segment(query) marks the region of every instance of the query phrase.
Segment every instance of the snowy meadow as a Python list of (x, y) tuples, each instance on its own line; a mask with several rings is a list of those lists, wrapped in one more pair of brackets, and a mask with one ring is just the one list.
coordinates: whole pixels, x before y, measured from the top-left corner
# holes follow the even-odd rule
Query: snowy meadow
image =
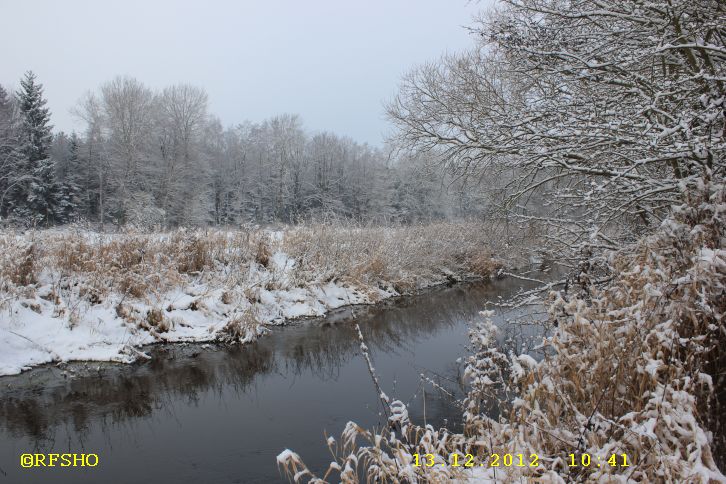
[(384, 228), (359, 226), (354, 224), (297, 226), (281, 230), (181, 230), (164, 233), (129, 232), (110, 235), (70, 229), (24, 232), (4, 232), (0, 238), (1, 258), (0, 295), (0, 374), (14, 374), (35, 365), (76, 360), (129, 362), (146, 357), (142, 346), (159, 342), (250, 342), (263, 334), (269, 325), (280, 325), (293, 318), (320, 316), (340, 305), (370, 304), (437, 284), (492, 276), (504, 265), (503, 247), (491, 238), (493, 231), (473, 222)]

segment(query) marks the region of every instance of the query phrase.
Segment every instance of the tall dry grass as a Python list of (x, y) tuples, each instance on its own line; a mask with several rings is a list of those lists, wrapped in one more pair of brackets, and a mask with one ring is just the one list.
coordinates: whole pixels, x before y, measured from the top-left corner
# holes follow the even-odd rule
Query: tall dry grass
[[(208, 322), (215, 321), (203, 338), (234, 342), (251, 340), (264, 332), (263, 323), (279, 319), (278, 298), (281, 302), (287, 295), (263, 294), (263, 291), (285, 291), (301, 287), (312, 292), (332, 281), (365, 296), (367, 301), (376, 303), (387, 292), (411, 293), (422, 287), (470, 277), (487, 277), (503, 264), (502, 245), (493, 235), (492, 227), (470, 222), (459, 222), (416, 226), (378, 227), (342, 223), (299, 226), (276, 231), (262, 229), (216, 230), (179, 230), (163, 233), (126, 232), (107, 234), (69, 230), (54, 230), (0, 233), (0, 311), (8, 310), (16, 302), (37, 312), (44, 308), (72, 328), (84, 321), (93, 306), (100, 305), (135, 329), (148, 333), (157, 341), (166, 341), (172, 331), (189, 325), (175, 309), (201, 311)], [(187, 307), (174, 307), (174, 301), (192, 299)], [(54, 302), (53, 307), (39, 303), (39, 298)]]
[(487, 277), (506, 261), (504, 244), (497, 238), (494, 225), (468, 222), (389, 227), (363, 226), (350, 223), (322, 224), (294, 227), (275, 232), (264, 230), (180, 230), (164, 233), (125, 232), (114, 234), (101, 234), (84, 231), (52, 230), (23, 233), (5, 232), (0, 235), (0, 285), (5, 294), (39, 285), (39, 279), (66, 287), (70, 284), (80, 287), (79, 291), (91, 301), (100, 301), (114, 292), (128, 298), (142, 298), (194, 282), (221, 287), (240, 285), (252, 265), (274, 273), (273, 258), (276, 253), (284, 253), (295, 261), (286, 280), (273, 279), (267, 289), (286, 289), (291, 286), (322, 284), (332, 281), (363, 285), (388, 285), (405, 294), (421, 286), (444, 282), (449, 278)]
[[(506, 352), (496, 346), (496, 328), (488, 317), (470, 334), (474, 353), (468, 360), (467, 377), (471, 384), (464, 411), (465, 432), (455, 433), (416, 425), (408, 420), (406, 409), (392, 403), (388, 406), (389, 428), (369, 431), (349, 422), (339, 442), (328, 440), (334, 460), (321, 480), (316, 478), (298, 454), (288, 450), (278, 457), (278, 462), (293, 480), (358, 482), (362, 480), (381, 482), (448, 482), (452, 479), (471, 477), (473, 471), (444, 465), (452, 453), (475, 455), (475, 462), (487, 462), (490, 454), (538, 455), (539, 467), (519, 466), (479, 469), (493, 482), (521, 482), (535, 478), (542, 482), (620, 482), (709, 483), (726, 482), (719, 466), (725, 465), (724, 412), (726, 346), (726, 232), (726, 187), (707, 183), (693, 188), (689, 202), (677, 208), (656, 233), (632, 245), (587, 261), (566, 291), (552, 293), (548, 305), (554, 336), (544, 341), (545, 359), (538, 363), (529, 357)], [(414, 466), (413, 453), (434, 455), (435, 466)], [(623, 454), (627, 455), (629, 466), (612, 466), (607, 462), (613, 454), (621, 464)], [(498, 418), (489, 417), (486, 410), (495, 406), (501, 411)], [(583, 453), (591, 456), (591, 466), (581, 465)], [(580, 465), (570, 466), (571, 453)]]
[(422, 281), (440, 280), (444, 274), (489, 277), (506, 259), (503, 241), (495, 236), (493, 224), (464, 222), (460, 223), (436, 223), (424, 225), (389, 227), (366, 227), (353, 224), (333, 225), (321, 224), (296, 228), (287, 233), (281, 248), (297, 260), (296, 279), (302, 281), (315, 277), (325, 282), (338, 279), (349, 279), (353, 282), (372, 283), (378, 281), (388, 281), (401, 293), (409, 292), (419, 286)]

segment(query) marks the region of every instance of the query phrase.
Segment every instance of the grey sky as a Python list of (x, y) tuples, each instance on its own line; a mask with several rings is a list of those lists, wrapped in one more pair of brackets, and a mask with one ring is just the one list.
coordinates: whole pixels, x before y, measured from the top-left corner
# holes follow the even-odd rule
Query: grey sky
[(382, 101), (394, 95), (399, 79), (411, 66), (472, 45), (472, 40), (464, 27), (484, 4), (462, 0), (355, 0), (186, 1), (12, 0), (3, 2), (2, 13), (6, 20), (0, 32), (0, 84), (15, 89), (23, 72), (32, 68), (44, 85), (56, 129), (71, 130), (80, 127), (68, 111), (84, 93), (119, 74), (129, 74), (154, 88), (185, 81), (205, 88), (210, 95), (210, 111), (220, 117), (225, 126), (247, 120), (257, 121), (282, 112), (299, 113), (310, 131), (329, 130), (377, 145), (388, 127), (383, 117)]

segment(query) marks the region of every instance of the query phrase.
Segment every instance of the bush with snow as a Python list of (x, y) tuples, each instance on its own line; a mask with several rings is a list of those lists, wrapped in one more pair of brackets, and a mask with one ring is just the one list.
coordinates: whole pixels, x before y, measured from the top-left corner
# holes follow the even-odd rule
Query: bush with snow
[[(552, 482), (726, 482), (715, 461), (716, 437), (723, 432), (723, 416), (717, 413), (718, 386), (723, 394), (726, 298), (726, 254), (723, 229), (726, 224), (726, 192), (722, 184), (705, 183), (689, 189), (689, 202), (677, 208), (653, 235), (620, 250), (611, 252), (590, 267), (591, 277), (578, 277), (581, 283), (561, 292), (552, 292), (548, 303), (550, 323), (557, 326), (553, 336), (544, 341), (545, 357), (538, 363), (529, 357), (506, 355), (496, 347), (490, 313), (483, 313), (484, 321), (470, 332), (475, 353), (468, 360), (467, 376), (471, 386), (465, 405), (465, 431), (461, 434), (414, 425), (406, 419), (389, 418), (390, 428), (375, 432), (349, 422), (324, 481), (337, 472), (343, 482), (357, 482), (360, 474), (371, 480), (418, 482), (445, 482), (452, 478), (478, 478), (517, 483), (523, 477), (540, 477)], [(448, 466), (413, 466), (412, 454), (435, 454), (437, 463), (449, 462), (452, 453), (477, 455), (477, 462), (485, 462), (491, 453), (538, 454), (540, 466), (487, 468), (474, 471)], [(569, 454), (599, 456), (606, 459), (613, 454), (628, 454), (630, 467), (592, 466), (569, 467)], [(311, 477), (297, 453), (281, 462), (294, 475)], [(485, 410), (494, 403), (503, 411), (498, 419), (490, 418)]]

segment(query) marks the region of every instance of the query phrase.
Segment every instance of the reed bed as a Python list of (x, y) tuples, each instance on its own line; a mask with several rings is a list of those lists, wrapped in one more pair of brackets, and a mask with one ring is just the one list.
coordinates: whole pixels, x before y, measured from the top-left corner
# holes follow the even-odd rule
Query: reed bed
[[(471, 334), (472, 349), (466, 373), (471, 388), (464, 403), (465, 432), (457, 433), (411, 423), (402, 402), (380, 397), (388, 422), (384, 429), (364, 429), (350, 421), (340, 439), (328, 438), (333, 460), (324, 475), (317, 476), (306, 467), (303, 457), (289, 449), (278, 455), (278, 463), (291, 480), (317, 482), (448, 482), (452, 480), (494, 482), (664, 482), (714, 483), (726, 481), (722, 472), (726, 450), (724, 406), (726, 352), (726, 297), (726, 233), (726, 190), (722, 184), (704, 184), (653, 233), (635, 244), (591, 258), (580, 265), (564, 290), (549, 293), (549, 325), (555, 329), (553, 336), (543, 340), (543, 361), (496, 347), (496, 331), (488, 311)], [(538, 465), (489, 466), (492, 454), (524, 455), (529, 464), (535, 454)], [(463, 464), (466, 453), (475, 457), (476, 468), (450, 466), (454, 452)], [(416, 465), (415, 454), (426, 457), (433, 465)], [(493, 407), (500, 410), (499, 418), (491, 418), (486, 410)]]

